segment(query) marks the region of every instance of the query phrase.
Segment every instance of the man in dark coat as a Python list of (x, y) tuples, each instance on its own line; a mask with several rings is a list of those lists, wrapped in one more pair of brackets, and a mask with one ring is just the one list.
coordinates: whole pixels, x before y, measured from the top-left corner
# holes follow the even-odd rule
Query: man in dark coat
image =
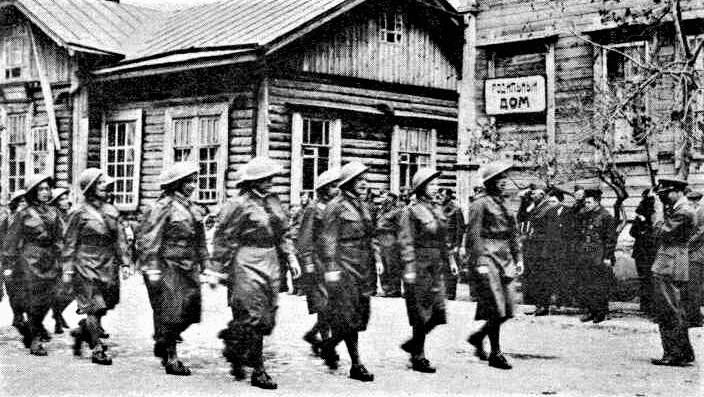
[(381, 285), (385, 297), (401, 297), (401, 285), (402, 267), (400, 263), (399, 252), (399, 248), (397, 244), (397, 236), (399, 229), (399, 219), (401, 211), (403, 207), (398, 205), (398, 199), (396, 195), (390, 192), (386, 192), (383, 203), (376, 221), (376, 236), (379, 247), (379, 252), (384, 267), (384, 271), (381, 276)]
[[(684, 301), (689, 327), (701, 327), (703, 320), (701, 309), (703, 303), (702, 296), (702, 285), (704, 282), (704, 206), (698, 204), (695, 211), (695, 219), (696, 229), (690, 241), (689, 252), (689, 281), (685, 301)], [(687, 196), (690, 203), (693, 201), (699, 202), (702, 198), (702, 194), (698, 192), (692, 192)]]
[(599, 323), (605, 320), (608, 312), (608, 300), (612, 276), (611, 269), (617, 237), (614, 219), (601, 205), (601, 199), (602, 193), (600, 189), (587, 189), (585, 193), (585, 200), (584, 207), (580, 215), (579, 222), (577, 227), (576, 246), (578, 293), (581, 304), (585, 310), (585, 314), (579, 319), (584, 322), (589, 321)]
[(695, 229), (695, 215), (684, 194), (687, 182), (677, 179), (661, 178), (658, 185), (653, 222), (656, 236), (660, 242), (657, 255), (652, 267), (654, 292), (655, 321), (659, 326), (664, 354), (662, 358), (652, 360), (653, 365), (682, 366), (689, 365), (695, 358), (689, 338), (684, 308), (681, 299), (681, 291), (686, 288), (689, 276), (689, 242)]
[(650, 189), (646, 189), (642, 194), (642, 199), (635, 211), (636, 215), (632, 223), (629, 233), (634, 239), (634, 243), (632, 251), (632, 256), (635, 262), (640, 284), (640, 310), (649, 316), (653, 316), (653, 292), (651, 268), (654, 261), (658, 248), (658, 244), (654, 234), (652, 220), (652, 216), (654, 212), (654, 199), (650, 194)]

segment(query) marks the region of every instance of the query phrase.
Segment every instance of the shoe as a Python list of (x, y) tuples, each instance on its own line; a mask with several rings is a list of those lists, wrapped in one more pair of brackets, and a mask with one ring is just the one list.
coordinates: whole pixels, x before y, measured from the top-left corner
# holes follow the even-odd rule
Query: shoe
[(320, 354), (320, 345), (323, 342), (316, 337), (316, 333), (310, 331), (303, 335), (303, 340), (311, 345), (311, 349), (314, 355), (319, 356)]
[(423, 373), (434, 373), (436, 372), (436, 368), (431, 366), (429, 361), (427, 359), (423, 358), (421, 359), (411, 359), (412, 367), (413, 370), (416, 371)]
[(350, 373), (350, 378), (356, 380), (364, 382), (370, 382), (374, 380), (374, 375), (368, 372), (364, 365), (360, 364), (356, 364), (351, 366)]
[(587, 313), (580, 317), (580, 321), (582, 322), (586, 322), (591, 321), (595, 318), (595, 314), (593, 313)]
[(165, 370), (166, 374), (172, 375), (183, 376), (187, 376), (191, 375), (190, 369), (184, 365), (181, 361), (177, 361), (174, 363), (167, 363), (165, 366)]
[(508, 370), (513, 368), (508, 362), (505, 357), (502, 353), (491, 353), (488, 359), (489, 366), (500, 369)]
[(72, 346), (73, 355), (77, 357), (83, 356), (82, 355), (82, 347), (83, 341), (82, 334), (82, 330), (79, 326), (79, 328), (73, 329), (70, 333), (70, 335), (74, 338), (74, 342)]
[(30, 354), (38, 356), (47, 356), (48, 354), (47, 350), (45, 348), (42, 344), (40, 340), (40, 339), (36, 337), (32, 339), (30, 347)]
[(695, 356), (693, 352), (689, 352), (691, 353), (685, 355), (683, 359), (684, 362), (687, 363), (691, 363), (695, 361)]
[(50, 342), (52, 339), (52, 337), (51, 337), (46, 329), (42, 329), (40, 333), (40, 341), (43, 342)]
[(596, 324), (600, 323), (606, 320), (606, 314), (604, 313), (600, 313), (596, 315), (595, 315), (593, 319), (593, 322)]
[(61, 323), (57, 321), (55, 325), (54, 332), (54, 334), (63, 334), (63, 328)]
[(406, 352), (412, 355), (416, 353), (417, 349), (414, 343), (413, 339), (409, 339), (409, 340), (400, 345), (400, 348)]
[(481, 335), (477, 334), (473, 334), (468, 337), (467, 342), (475, 347), (474, 355), (481, 360), (484, 361), (488, 360), (489, 356), (484, 349), (483, 344), (483, 337), (479, 338)]
[(103, 349), (99, 350), (95, 350), (92, 354), (92, 355), (91, 359), (92, 363), (102, 365), (112, 365), (112, 360)]
[(691, 364), (685, 360), (681, 360), (677, 359), (664, 357), (665, 358), (659, 359), (652, 359), (651, 362), (653, 365), (664, 366), (668, 366), (683, 367), (688, 366)]
[(540, 307), (542, 308), (537, 308), (535, 312), (534, 313), (535, 316), (544, 316), (549, 315), (549, 308), (547, 307)]
[(270, 390), (277, 389), (278, 386), (272, 379), (265, 371), (256, 371), (252, 373), (251, 382), (252, 386)]
[(334, 346), (323, 346), (320, 352), (320, 356), (323, 360), (325, 365), (334, 370), (339, 367), (339, 356), (336, 352)]

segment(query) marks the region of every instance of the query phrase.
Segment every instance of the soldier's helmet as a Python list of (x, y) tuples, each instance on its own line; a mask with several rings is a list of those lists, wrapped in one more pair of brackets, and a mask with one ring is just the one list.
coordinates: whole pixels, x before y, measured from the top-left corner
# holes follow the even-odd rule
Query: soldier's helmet
[(19, 189), (12, 194), (10, 198), (10, 203), (12, 203), (18, 200), (23, 199), (26, 193), (26, 190), (22, 189)]
[(482, 184), (485, 184), (489, 181), (503, 174), (509, 170), (513, 167), (513, 163), (508, 160), (499, 160), (483, 165), (480, 173)]
[(172, 184), (180, 180), (190, 176), (194, 174), (197, 174), (199, 170), (198, 165), (192, 162), (179, 162), (174, 164), (163, 170), (159, 177), (160, 185), (162, 187)]
[(114, 182), (114, 179), (104, 173), (102, 169), (96, 168), (87, 168), (81, 172), (78, 178), (78, 182), (79, 188), (84, 195), (97, 183), (101, 176), (104, 176), (107, 184), (110, 184)]
[(338, 167), (334, 167), (327, 170), (319, 175), (317, 183), (316, 190), (320, 189), (326, 186), (339, 180), (341, 175), (341, 171)]
[(414, 175), (412, 179), (412, 188), (411, 193), (415, 193), (422, 187), (432, 180), (436, 178), (441, 175), (441, 172), (433, 168), (428, 167), (424, 167), (419, 169)]
[(45, 174), (34, 174), (27, 178), (25, 185), (25, 189), (26, 193), (30, 192), (39, 186), (41, 183), (46, 181), (52, 184), (53, 180), (52, 176)]
[(343, 166), (340, 173), (340, 177), (339, 186), (342, 186), (353, 180), (353, 179), (367, 171), (368, 167), (362, 163), (358, 161), (353, 161), (348, 163)]
[(49, 204), (53, 204), (62, 196), (69, 193), (69, 189), (58, 187), (60, 188), (56, 188), (52, 189), (52, 197), (49, 202)]
[(238, 173), (238, 178), (237, 185), (239, 185), (243, 182), (254, 181), (271, 177), (282, 172), (283, 166), (278, 162), (267, 157), (260, 156), (262, 157), (256, 157), (241, 167)]

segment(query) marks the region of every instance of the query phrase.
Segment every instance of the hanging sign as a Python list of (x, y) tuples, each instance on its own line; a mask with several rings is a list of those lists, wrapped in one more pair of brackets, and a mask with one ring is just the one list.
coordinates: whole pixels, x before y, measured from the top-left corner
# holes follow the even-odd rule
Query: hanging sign
[(527, 76), (512, 78), (501, 78), (487, 79), (485, 82), (485, 106), (487, 115), (499, 115), (543, 112), (546, 108), (546, 87), (545, 76)]

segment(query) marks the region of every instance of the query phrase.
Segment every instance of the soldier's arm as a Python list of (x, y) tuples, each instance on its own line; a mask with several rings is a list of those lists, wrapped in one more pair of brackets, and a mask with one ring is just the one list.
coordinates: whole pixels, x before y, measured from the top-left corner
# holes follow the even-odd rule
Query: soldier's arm
[(64, 241), (61, 253), (61, 260), (63, 272), (65, 274), (71, 275), (75, 272), (74, 265), (75, 255), (80, 244), (80, 235), (83, 224), (82, 210), (72, 211), (69, 217), (67, 226), (64, 235)]
[(239, 199), (235, 198), (227, 203), (223, 206), (222, 213), (215, 229), (213, 240), (212, 267), (212, 271), (224, 274), (228, 274), (230, 270), (231, 262), (240, 246), (239, 239), (243, 219), (246, 215), (244, 205)]
[(160, 253), (163, 246), (165, 229), (169, 221), (169, 206), (157, 203), (147, 214), (141, 226), (137, 243), (140, 250), (140, 261), (141, 265), (147, 274), (157, 274), (161, 272), (160, 259)]
[(315, 233), (314, 227), (315, 225), (315, 216), (317, 209), (317, 205), (314, 204), (306, 206), (302, 216), (298, 237), (296, 241), (296, 247), (304, 272), (309, 273), (313, 272), (314, 268), (313, 253), (314, 249)]
[(415, 232), (413, 222), (412, 207), (410, 206), (403, 209), (404, 210), (400, 213), (399, 228), (397, 235), (397, 243), (399, 248), (401, 261), (404, 266), (404, 272), (403, 276), (404, 280), (411, 283), (415, 281), (417, 272), (416, 265), (416, 258), (414, 246), (415, 240)]
[(133, 266), (132, 260), (130, 252), (130, 248), (129, 244), (127, 240), (126, 227), (125, 221), (118, 216), (118, 222), (117, 239), (115, 247), (117, 256), (120, 260), (122, 267), (132, 268)]
[(320, 232), (321, 245), (320, 258), (323, 264), (325, 271), (331, 275), (326, 277), (334, 279), (336, 274), (339, 276), (340, 268), (335, 259), (337, 250), (340, 219), (338, 218), (339, 214), (339, 206), (334, 203), (330, 203), (326, 208), (323, 215), (323, 226)]
[(465, 228), (464, 241), (467, 253), (470, 258), (470, 263), (476, 263), (476, 260), (481, 253), (481, 230), (483, 222), (483, 215), (484, 207), (480, 200), (476, 201), (469, 207), (467, 221), (467, 227)]
[(681, 211), (677, 211), (670, 216), (665, 218), (664, 222), (658, 222), (654, 227), (656, 235), (661, 239), (665, 241), (673, 241), (682, 233), (682, 229), (690, 226), (692, 220), (688, 214)]

